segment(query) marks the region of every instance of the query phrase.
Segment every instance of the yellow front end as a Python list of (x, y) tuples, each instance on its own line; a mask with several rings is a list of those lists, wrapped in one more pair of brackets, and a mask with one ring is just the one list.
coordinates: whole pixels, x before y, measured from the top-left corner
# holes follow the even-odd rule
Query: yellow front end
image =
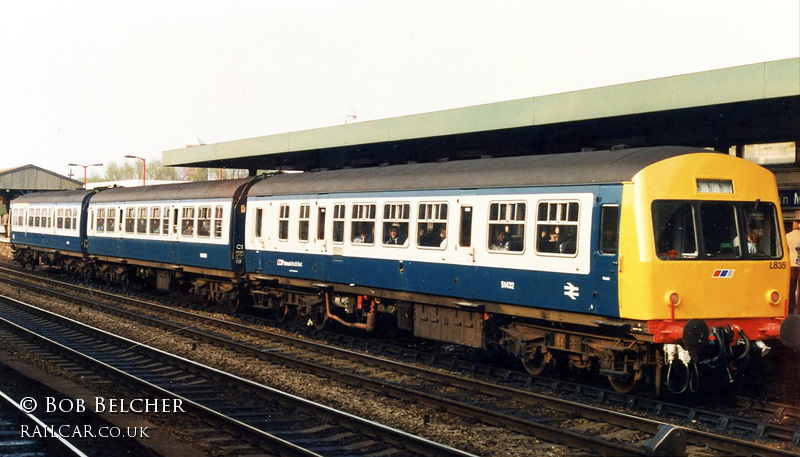
[[(782, 232), (779, 200), (774, 176), (764, 168), (745, 160), (717, 153), (702, 153), (674, 157), (648, 166), (635, 175), (630, 183), (624, 183), (620, 222), (619, 309), (621, 318), (649, 321), (670, 322), (701, 319), (715, 326), (727, 322), (737, 327), (746, 328), (748, 337), (755, 340), (771, 338), (764, 326), (786, 315), (790, 273), (785, 238)], [(661, 215), (665, 206), (688, 222), (692, 217), (696, 222), (695, 240), (673, 220), (663, 216), (654, 222), (654, 211)], [(747, 242), (748, 232), (757, 223), (773, 225), (759, 228), (762, 238), (753, 244), (767, 253), (758, 255)], [(735, 219), (738, 232), (713, 226), (728, 217)], [(713, 230), (730, 237), (726, 242), (711, 241)], [(679, 249), (669, 245), (672, 239), (682, 239), (684, 249)], [(777, 221), (763, 217), (762, 213), (771, 208)], [(655, 342), (672, 342), (661, 335), (653, 334)], [(733, 216), (722, 210), (727, 207), (731, 207)], [(703, 202), (724, 202), (717, 206)], [(696, 244), (694, 253), (690, 248), (692, 241)], [(717, 218), (711, 208), (724, 217)], [(670, 237), (665, 244), (663, 237)]]

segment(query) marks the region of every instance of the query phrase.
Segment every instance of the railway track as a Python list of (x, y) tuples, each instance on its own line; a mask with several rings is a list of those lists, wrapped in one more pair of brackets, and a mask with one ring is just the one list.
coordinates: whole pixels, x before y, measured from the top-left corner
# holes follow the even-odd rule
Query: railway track
[(56, 433), (52, 439), (41, 439), (37, 434), (36, 430), (45, 430), (52, 426), (34, 415), (29, 413), (7, 393), (0, 389), (0, 455), (8, 457), (88, 457), (84, 453), (69, 441)]
[(190, 412), (242, 436), (244, 441), (282, 455), (314, 456), (321, 455), (368, 455), (377, 454), (401, 456), (470, 456), (470, 454), (321, 405), (300, 398), (164, 352), (29, 305), (3, 297), (0, 301), (0, 324), (13, 333), (81, 363), (120, 381), (131, 384), (171, 408), (173, 413)]
[[(96, 304), (113, 313), (154, 325), (245, 354), (327, 377), (341, 377), (342, 367), (335, 360), (349, 359), (359, 366), (378, 368), (410, 380), (424, 380), (424, 383), (387, 382), (386, 376), (366, 376), (348, 373), (344, 382), (399, 398), (410, 400), (480, 420), (488, 424), (500, 425), (520, 433), (532, 434), (541, 438), (609, 455), (645, 455), (662, 452), (665, 446), (681, 446), (681, 435), (692, 445), (710, 448), (722, 453), (741, 455), (795, 455), (793, 451), (788, 451), (756, 445), (744, 440), (691, 429), (678, 429), (662, 422), (637, 417), (516, 389), (440, 373), (382, 359), (256, 329), (252, 327), (223, 320), (214, 320), (213, 325), (243, 333), (271, 339), (276, 345), (272, 347), (243, 344), (224, 337), (186, 327), (185, 323), (167, 323), (162, 317), (154, 322), (152, 318), (122, 310), (114, 305)], [(570, 429), (568, 424), (576, 424), (575, 418), (581, 418), (574, 428), (585, 428), (586, 421), (600, 421), (635, 432), (635, 445), (621, 446), (601, 437), (590, 436)], [(747, 425), (739, 420), (726, 424), (724, 428), (753, 436), (780, 436), (789, 441), (798, 435), (796, 431), (784, 430), (763, 424)], [(209, 319), (184, 310), (177, 310), (137, 300), (135, 306), (209, 324)], [(285, 353), (290, 347), (310, 349), (318, 353), (329, 354), (332, 360), (326, 365), (317, 357), (311, 362)], [(688, 412), (689, 420), (721, 424), (719, 417), (711, 418), (709, 413), (693, 410)], [(544, 418), (531, 417), (530, 410), (547, 408), (558, 413)], [(670, 415), (677, 414), (676, 407), (640, 405), (658, 410), (661, 414)]]

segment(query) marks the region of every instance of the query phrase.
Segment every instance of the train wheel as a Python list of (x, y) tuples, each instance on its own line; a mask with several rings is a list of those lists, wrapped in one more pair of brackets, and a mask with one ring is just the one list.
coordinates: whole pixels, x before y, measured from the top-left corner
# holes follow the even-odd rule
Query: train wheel
[(533, 376), (538, 376), (545, 372), (550, 365), (550, 357), (546, 354), (542, 352), (541, 346), (537, 346), (534, 354), (530, 357), (520, 359), (525, 370)]
[(277, 322), (282, 324), (286, 322), (290, 319), (292, 312), (291, 307), (287, 304), (279, 304), (275, 309), (274, 314), (275, 312), (275, 318)]
[(309, 316), (310, 321), (313, 325), (316, 330), (324, 330), (328, 322), (327, 314), (322, 306), (317, 306), (313, 308), (315, 308)]
[(626, 379), (624, 379), (610, 375), (608, 375), (608, 380), (612, 388), (617, 392), (623, 394), (627, 394), (631, 392), (636, 386), (641, 376), (641, 372), (637, 372), (635, 376), (630, 376)]

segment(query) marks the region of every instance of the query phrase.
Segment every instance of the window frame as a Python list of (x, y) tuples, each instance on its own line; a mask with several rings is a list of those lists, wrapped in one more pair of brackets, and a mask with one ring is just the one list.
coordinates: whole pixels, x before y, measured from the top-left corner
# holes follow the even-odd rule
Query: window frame
[(344, 203), (336, 203), (333, 205), (334, 213), (332, 220), (332, 242), (339, 245), (344, 244), (346, 232), (346, 223), (347, 205)]
[[(423, 244), (423, 237), (428, 238), (435, 242), (434, 237), (438, 236), (440, 231), (444, 229), (446, 234), (449, 230), (448, 224), (450, 212), (449, 202), (445, 201), (421, 201), (417, 206), (417, 214), (415, 235), (416, 245), (419, 249), (434, 250), (445, 250), (448, 244), (448, 237), (436, 244)], [(425, 226), (425, 234), (420, 233), (423, 223)], [(444, 215), (442, 218), (442, 210), (444, 207)]]
[[(546, 198), (536, 201), (536, 214), (535, 227), (536, 239), (534, 243), (534, 248), (537, 255), (546, 256), (566, 257), (573, 258), (578, 256), (579, 248), (581, 213), (581, 201), (573, 199)], [(552, 237), (552, 230), (558, 230), (557, 237), (568, 238), (564, 240), (560, 239), (556, 241), (555, 250), (544, 250), (541, 243), (543, 238), (548, 238)], [(574, 251), (566, 252), (562, 250), (566, 244), (570, 242), (574, 243)], [(574, 219), (572, 217), (572, 204), (576, 211)], [(542, 212), (542, 205), (547, 205), (547, 210)], [(574, 234), (569, 233), (574, 229)]]
[(289, 240), (289, 227), (290, 215), (291, 213), (289, 204), (281, 204), (279, 208), (278, 229), (278, 240), (285, 242)]
[(301, 204), (299, 208), (298, 221), (298, 241), (305, 243), (309, 242), (310, 234), (310, 204)]
[[(517, 199), (505, 199), (503, 200), (493, 200), (489, 202), (486, 220), (487, 222), (487, 241), (485, 246), (488, 252), (492, 254), (499, 254), (522, 255), (527, 251), (527, 241), (529, 238), (527, 234), (527, 224), (529, 209), (528, 201)], [(510, 247), (503, 249), (492, 248), (496, 245), (495, 240), (500, 231), (507, 233), (518, 232), (513, 236), (522, 236), (522, 240), (515, 240), (514, 246), (520, 245), (520, 250), (510, 248), (512, 240), (505, 239), (505, 244)], [(493, 205), (497, 205), (496, 218), (493, 218)], [(521, 231), (511, 230), (512, 226), (514, 228), (521, 227)], [(511, 212), (513, 218), (508, 218)], [(509, 208), (514, 208), (510, 212)], [(519, 219), (520, 213), (522, 218)], [(504, 229), (508, 226), (508, 230)]]
[[(393, 248), (405, 248), (409, 246), (409, 240), (411, 221), (411, 202), (385, 202), (383, 208), (382, 228), (381, 239), (383, 246)], [(403, 243), (393, 244), (387, 243), (391, 229), (394, 224), (399, 224), (398, 239), (403, 237)]]
[[(350, 220), (351, 230), (351, 244), (355, 246), (375, 246), (375, 229), (377, 218), (377, 204), (372, 202), (359, 202), (351, 204), (351, 216)], [(366, 229), (367, 240), (362, 242), (356, 241), (356, 234), (365, 231), (365, 227), (371, 227), (371, 229)], [(369, 240), (370, 235), (373, 238)]]

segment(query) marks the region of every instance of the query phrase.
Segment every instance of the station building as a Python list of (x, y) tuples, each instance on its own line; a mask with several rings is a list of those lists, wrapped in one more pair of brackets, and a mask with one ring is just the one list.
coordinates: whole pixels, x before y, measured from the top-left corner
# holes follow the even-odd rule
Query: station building
[(800, 209), (800, 57), (610, 86), (371, 121), (353, 123), (163, 151), (162, 163), (166, 166), (224, 167), (248, 169), (252, 175), (259, 170), (314, 170), (378, 166), (392, 164), (553, 153), (665, 145), (699, 146), (749, 159), (770, 169), (775, 173), (781, 194), (785, 218)]

